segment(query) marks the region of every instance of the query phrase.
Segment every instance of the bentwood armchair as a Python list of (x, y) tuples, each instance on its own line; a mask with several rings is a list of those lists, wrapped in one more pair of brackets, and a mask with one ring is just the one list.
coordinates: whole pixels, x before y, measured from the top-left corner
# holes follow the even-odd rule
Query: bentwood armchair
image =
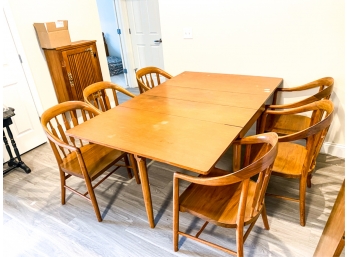
[(325, 99), (298, 107), (281, 110), (274, 110), (268, 109), (263, 114), (261, 120), (260, 130), (264, 131), (267, 118), (271, 115), (275, 116), (280, 115), (296, 115), (308, 112), (312, 112), (311, 119), (308, 127), (292, 134), (279, 137), (279, 145), (278, 154), (273, 166), (273, 170), (272, 175), (280, 176), (288, 178), (292, 178), (299, 179), (299, 198), (287, 197), (276, 194), (269, 194), (269, 195), (287, 200), (299, 202), (300, 206), (300, 224), (305, 227), (305, 219), (306, 187), (311, 187), (311, 182), (312, 174), (314, 171), (317, 157), (333, 118), (334, 107), (331, 101)]
[[(90, 85), (83, 90), (83, 94), (85, 102), (103, 112), (108, 110), (114, 107), (119, 105), (119, 101), (117, 93), (123, 94), (130, 98), (136, 97), (135, 95), (118, 85), (112, 82), (102, 81), (103, 82), (98, 82)], [(137, 170), (134, 170), (134, 176), (137, 183), (140, 184), (139, 176)], [(129, 161), (128, 160), (128, 156), (124, 158), (128, 166)], [(128, 169), (129, 178), (132, 178), (132, 175)], [(135, 157), (129, 154), (129, 156), (132, 160)], [(111, 100), (110, 97), (108, 97), (111, 96)]]
[[(273, 163), (277, 154), (278, 137), (276, 133), (268, 133), (247, 137), (235, 142), (246, 147), (246, 152), (244, 160), (244, 167), (236, 172), (232, 173), (214, 167), (209, 174), (204, 176), (195, 177), (177, 172), (174, 173), (173, 190), (173, 237), (174, 251), (178, 251), (178, 239), (180, 235), (238, 256), (243, 256), (243, 245), (255, 223), (261, 214), (264, 226), (268, 231), (269, 227), (266, 211), (264, 197), (271, 174)], [(204, 240), (200, 236), (208, 223), (227, 228), (236, 228), (236, 243), (237, 247), (236, 252), (230, 249)], [(206, 221), (201, 229), (194, 235), (189, 234), (179, 230), (179, 212), (188, 212), (194, 216)], [(185, 191), (179, 196), (179, 180), (191, 182)], [(244, 226), (249, 226), (245, 233), (243, 232)], [(257, 179), (250, 179), (255, 176)]]
[[(92, 203), (98, 221), (102, 221), (102, 219), (96, 198), (94, 188), (96, 187), (122, 166), (126, 166), (130, 174), (130, 169), (136, 172), (135, 160), (131, 159), (131, 165), (126, 161), (127, 155), (125, 152), (76, 139), (66, 135), (66, 131), (98, 115), (100, 111), (84, 102), (75, 101), (61, 103), (46, 110), (41, 117), (41, 124), (47, 136), (55, 156), (57, 162), (60, 175), (61, 193), (61, 202), (64, 206), (66, 195), (66, 189), (86, 199)], [(87, 188), (87, 192), (80, 192), (67, 185), (67, 180), (72, 177), (76, 177), (83, 180)], [(125, 158), (125, 165), (118, 162)], [(91, 183), (97, 181), (94, 185)]]
[[(277, 110), (299, 107), (319, 100), (325, 99), (329, 99), (333, 90), (334, 84), (334, 79), (330, 77), (325, 77), (300, 86), (289, 88), (277, 88), (274, 93), (273, 98), (272, 104), (266, 107), (266, 109)], [(294, 114), (292, 115), (272, 115), (267, 118), (265, 125), (264, 132), (275, 132), (279, 134), (286, 135), (294, 133), (302, 130), (309, 127), (312, 118), (305, 115)], [(292, 92), (296, 92), (298, 94), (308, 95), (303, 99), (293, 103), (283, 104), (279, 104), (280, 96), (285, 96)], [(317, 93), (307, 96), (315, 89), (317, 89)]]
[(166, 81), (167, 79), (171, 79), (172, 75), (159, 68), (155, 67), (146, 67), (136, 71), (136, 77), (140, 93), (143, 93)]

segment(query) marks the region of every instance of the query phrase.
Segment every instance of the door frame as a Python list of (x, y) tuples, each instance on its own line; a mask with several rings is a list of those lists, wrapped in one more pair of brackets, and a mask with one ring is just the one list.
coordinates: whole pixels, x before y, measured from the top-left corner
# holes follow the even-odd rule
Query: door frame
[(26, 79), (28, 84), (38, 116), (39, 118), (43, 112), (43, 109), (35, 83), (30, 70), (28, 61), (26, 57), (24, 49), (22, 44), (20, 38), (16, 25), (11, 9), (8, 3), (8, 0), (4, 0), (6, 1), (3, 4), (3, 9), (4, 15), (10, 29), (17, 52), (21, 59), (21, 63), (24, 73)]
[(122, 45), (121, 49), (124, 61), (125, 61), (125, 65), (124, 65), (127, 69), (127, 75), (128, 79), (129, 87), (138, 87), (135, 74), (135, 63), (134, 56), (132, 48), (132, 42), (131, 37), (129, 33), (129, 25), (128, 16), (126, 0), (114, 0), (115, 11), (118, 24), (122, 32), (120, 36), (121, 44)]

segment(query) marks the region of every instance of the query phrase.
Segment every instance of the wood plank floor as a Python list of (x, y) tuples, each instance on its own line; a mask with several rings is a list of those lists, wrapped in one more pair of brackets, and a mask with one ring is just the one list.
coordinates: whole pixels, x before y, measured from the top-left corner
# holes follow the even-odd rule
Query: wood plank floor
[[(21, 156), (32, 172), (26, 175), (20, 168), (3, 177), (3, 256), (170, 256), (229, 256), (224, 253), (184, 238), (179, 239), (179, 252), (172, 252), (172, 174), (177, 168), (154, 161), (149, 168), (149, 174), (156, 226), (153, 230), (149, 228), (140, 186), (135, 183), (134, 179), (129, 180), (125, 169), (113, 175), (96, 189), (97, 199), (104, 219), (102, 223), (97, 222), (92, 206), (82, 198), (68, 193), (66, 206), (60, 204), (59, 176), (54, 156), (49, 145), (45, 144)], [(299, 225), (298, 204), (273, 198), (266, 198), (267, 211), (271, 229), (267, 231), (263, 229), (261, 219), (259, 220), (245, 243), (245, 256), (285, 256), (289, 257), (312, 256), (336, 197), (344, 177), (344, 160), (321, 154), (318, 159), (317, 170), (313, 178), (313, 185), (307, 194), (307, 224), (305, 228)], [(235, 230), (216, 227), (208, 225), (201, 237), (235, 248)], [(269, 190), (282, 190), (289, 194), (297, 194), (298, 183), (294, 180), (289, 180), (273, 177), (269, 186)], [(202, 222), (185, 213), (180, 216), (181, 230), (196, 232)], [(230, 152), (217, 164), (219, 168), (230, 167)], [(78, 179), (72, 182), (77, 188), (83, 188), (83, 184)]]

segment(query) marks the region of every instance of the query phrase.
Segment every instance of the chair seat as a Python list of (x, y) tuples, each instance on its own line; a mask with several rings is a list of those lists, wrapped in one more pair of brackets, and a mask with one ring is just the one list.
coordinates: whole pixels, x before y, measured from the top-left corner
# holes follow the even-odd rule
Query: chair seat
[[(238, 206), (241, 190), (241, 183), (235, 183), (235, 184), (224, 186), (210, 186), (195, 184), (191, 184), (180, 197), (180, 211), (184, 212), (188, 212), (202, 219), (217, 225), (225, 227), (236, 227), (236, 222), (238, 214)], [(251, 219), (252, 206), (254, 193), (257, 184), (253, 181), (250, 181), (244, 221), (246, 225), (250, 223), (256, 218)], [(210, 175), (201, 177), (212, 177), (226, 175), (230, 173), (216, 168), (208, 174)]]
[[(80, 148), (82, 154), (85, 162), (86, 167), (92, 181), (118, 161), (125, 153), (121, 151), (99, 145), (95, 144), (89, 144)], [(62, 163), (60, 166), (63, 171), (69, 174), (83, 178), (83, 175), (75, 152), (68, 154), (66, 158), (64, 158)]]
[(278, 144), (278, 153), (272, 169), (273, 170), (272, 174), (292, 178), (296, 178), (300, 177), (303, 167), (304, 162), (305, 164), (305, 159), (307, 155), (307, 151), (305, 147), (298, 144), (293, 143), (289, 142), (282, 142)]
[[(271, 115), (269, 116), (268, 116), (266, 124), (268, 124), (265, 131), (270, 131), (286, 135), (295, 133), (299, 131), (301, 131), (309, 127), (310, 125), (311, 119), (308, 117), (300, 115)], [(271, 118), (273, 119), (271, 123)]]

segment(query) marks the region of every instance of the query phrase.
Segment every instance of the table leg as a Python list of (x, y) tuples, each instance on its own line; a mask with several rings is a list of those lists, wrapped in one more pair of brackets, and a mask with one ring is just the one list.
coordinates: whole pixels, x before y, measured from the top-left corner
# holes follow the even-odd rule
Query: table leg
[(153, 228), (155, 227), (154, 222), (153, 212), (152, 201), (151, 196), (149, 183), (147, 170), (146, 163), (146, 159), (142, 157), (135, 155), (134, 155), (137, 162), (140, 175), (140, 177), (142, 189), (144, 201), (150, 227)]
[(241, 162), (241, 145), (239, 144), (233, 144), (233, 158), (232, 156), (233, 160), (233, 172), (235, 172), (239, 170), (241, 165), (240, 160)]

